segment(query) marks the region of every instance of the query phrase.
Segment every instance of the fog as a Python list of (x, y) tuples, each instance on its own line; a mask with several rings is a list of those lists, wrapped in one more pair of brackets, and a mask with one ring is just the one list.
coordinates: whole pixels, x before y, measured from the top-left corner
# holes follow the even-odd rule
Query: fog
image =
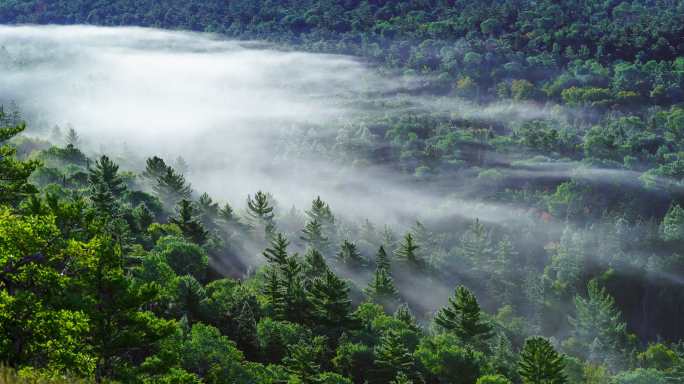
[[(227, 41), (213, 35), (138, 28), (109, 28), (81, 26), (0, 27), (0, 65), (4, 73), (0, 78), (0, 100), (15, 100), (31, 125), (29, 133), (47, 135), (54, 125), (74, 127), (82, 138), (83, 146), (90, 155), (105, 153), (120, 160), (122, 167), (142, 167), (146, 157), (158, 155), (171, 162), (181, 155), (189, 165), (188, 177), (197, 193), (207, 192), (216, 199), (241, 207), (247, 195), (261, 189), (273, 193), (281, 208), (304, 207), (319, 194), (337, 211), (355, 217), (393, 223), (413, 220), (422, 212), (444, 206), (449, 191), (418, 190), (418, 185), (385, 170), (350, 166), (339, 159), (341, 153), (329, 151), (339, 131), (355, 125), (358, 116), (369, 113), (368, 109), (359, 106), (359, 100), (401, 100), (417, 107), (430, 106), (444, 111), (449, 104), (459, 114), (508, 119), (513, 115), (543, 116), (547, 111), (530, 112), (533, 106), (498, 105), (483, 109), (455, 99), (430, 100), (416, 97), (401, 98), (400, 91), (413, 88), (416, 79), (382, 76), (366, 65), (350, 57), (285, 51), (262, 43)], [(441, 215), (461, 215), (495, 221), (501, 215), (515, 218), (520, 211), (502, 207), (472, 206), (466, 201), (458, 199), (449, 202), (449, 212), (440, 211)], [(369, 111), (381, 114), (393, 111)]]

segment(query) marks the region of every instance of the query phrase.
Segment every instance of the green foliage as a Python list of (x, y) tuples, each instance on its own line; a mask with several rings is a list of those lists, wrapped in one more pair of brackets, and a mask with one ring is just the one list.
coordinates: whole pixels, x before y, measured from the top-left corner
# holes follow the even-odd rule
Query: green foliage
[(651, 368), (663, 371), (670, 370), (675, 367), (679, 359), (680, 359), (674, 351), (661, 343), (656, 343), (648, 346), (648, 348), (643, 352), (637, 355), (637, 359), (643, 368)]
[(547, 339), (540, 337), (533, 337), (527, 339), (520, 354), (519, 369), (519, 373), (524, 384), (562, 384), (567, 383), (567, 379), (563, 371), (565, 364), (562, 356), (557, 353), (551, 344)]
[(398, 297), (398, 292), (395, 286), (392, 278), (388, 271), (383, 268), (378, 267), (375, 272), (372, 279), (367, 287), (363, 290), (369, 298), (374, 301), (383, 304), (388, 304), (397, 299)]
[(314, 383), (318, 381), (317, 375), (320, 371), (320, 362), (325, 351), (326, 338), (319, 336), (313, 338), (310, 342), (302, 340), (289, 346), (289, 351), (288, 355), (284, 360), (284, 364), (288, 372), (297, 378), (300, 382), (305, 384)]
[(254, 196), (254, 198), (248, 195), (247, 204), (248, 224), (252, 231), (256, 233), (265, 233), (266, 238), (270, 238), (275, 229), (274, 216), (274, 208), (271, 203), (267, 194), (259, 190)]
[(401, 337), (400, 333), (394, 330), (389, 330), (381, 337), (380, 342), (374, 351), (375, 358), (374, 362), (377, 367), (376, 374), (376, 380), (379, 382), (387, 382), (397, 376), (400, 372), (406, 374), (412, 374), (414, 367), (414, 359)]
[(345, 239), (340, 246), (340, 250), (336, 255), (337, 260), (341, 263), (351, 268), (359, 268), (365, 265), (365, 259), (361, 255), (357, 248), (356, 244)]
[(189, 240), (197, 244), (202, 245), (207, 241), (208, 232), (200, 221), (196, 217), (197, 212), (190, 201), (183, 198), (179, 203), (178, 207), (179, 207), (178, 217), (171, 218), (170, 222), (177, 225), (181, 230), (184, 236)]
[(486, 375), (477, 379), (476, 384), (513, 384), (510, 380), (503, 376), (499, 375)]
[[(0, 126), (0, 204), (16, 204), (19, 200), (28, 195), (36, 192), (36, 188), (28, 182), (28, 178), (34, 170), (38, 167), (39, 163), (35, 161), (20, 161), (15, 158), (16, 150), (14, 147), (6, 143), (10, 139), (21, 132), (27, 127), (23, 124), (18, 125), (9, 127)], [(5, 115), (0, 112), (0, 119)]]
[(259, 349), (264, 361), (276, 363), (281, 361), (288, 353), (288, 347), (306, 339), (310, 339), (309, 331), (303, 326), (293, 323), (285, 321), (277, 321), (267, 317), (260, 320), (257, 326), (257, 337), (259, 345)]
[(415, 243), (413, 235), (411, 233), (407, 233), (404, 237), (402, 241), (399, 245), (395, 253), (398, 259), (408, 264), (413, 267), (421, 267), (422, 261), (419, 257), (418, 252), (417, 252), (420, 247)]
[(345, 328), (352, 325), (351, 312), (351, 301), (349, 298), (349, 288), (345, 282), (339, 278), (332, 272), (328, 270), (323, 276), (313, 279), (307, 289), (307, 297), (311, 306), (311, 315), (317, 325), (321, 326), (327, 330), (329, 335), (338, 337)]
[(486, 340), (492, 336), (492, 329), (491, 325), (481, 319), (481, 310), (476, 298), (472, 292), (463, 286), (458, 286), (455, 291), (455, 295), (449, 298), (449, 305), (441, 309), (437, 314), (435, 318), (435, 323), (447, 331), (453, 332), (457, 337), (467, 343), (482, 341)]
[(346, 342), (340, 344), (336, 350), (332, 363), (336, 371), (348, 377), (353, 378), (354, 382), (362, 382), (367, 373), (374, 369), (373, 361), (374, 359), (374, 353), (372, 348), (362, 343), (356, 343)]
[[(153, 185), (153, 189), (161, 201), (168, 207), (176, 206), (182, 200), (186, 200), (190, 197), (191, 191), (191, 187), (186, 181), (183, 175), (176, 172), (173, 168), (166, 166), (161, 175), (157, 176)], [(151, 170), (152, 172), (156, 172), (156, 168)], [(155, 173), (151, 173), (152, 175), (156, 175)], [(158, 166), (158, 164), (153, 166), (154, 167)]]
[(153, 251), (160, 255), (164, 259), (177, 275), (191, 275), (200, 280), (204, 280), (208, 265), (208, 257), (205, 251), (198, 245), (177, 237), (171, 236), (167, 236), (159, 239)]
[(679, 241), (684, 240), (684, 210), (677, 204), (675, 204), (670, 207), (665, 216), (661, 225), (662, 237), (664, 241)]
[(629, 347), (629, 341), (626, 329), (626, 324), (622, 320), (622, 315), (613, 298), (604, 288), (599, 286), (598, 280), (591, 280), (587, 286), (587, 297), (575, 296), (576, 316), (569, 320), (574, 327), (573, 337), (576, 341), (585, 345), (589, 354), (587, 357), (595, 361), (605, 362), (612, 366), (620, 366), (625, 363), (625, 349)]
[(421, 366), (425, 369), (428, 377), (435, 378), (440, 383), (450, 383), (459, 384), (474, 383), (483, 372), (485, 368), (485, 360), (484, 355), (480, 352), (475, 351), (469, 346), (462, 346), (461, 342), (451, 334), (443, 334), (424, 338), (419, 345), (415, 353), (416, 358), (420, 361)]
[[(137, 25), (216, 32), (237, 38), (278, 41), (295, 49), (360, 56), (387, 72), (404, 72), (412, 84), (397, 84), (397, 93), (420, 93), (427, 105), (415, 105), (404, 98), (359, 100), (362, 123), (344, 124), (334, 139), (316, 135), (313, 155), (337, 160), (341, 169), (382, 165), (420, 182), (420, 191), (468, 192), (468, 205), (436, 193), (430, 210), (407, 198), (434, 233), (418, 222), (398, 243), (389, 227), (356, 222), (343, 212), (336, 219), (329, 205), (317, 196), (303, 217), (296, 209), (281, 215), (272, 196), (260, 191), (248, 198), (245, 213), (193, 191), (183, 175), (189, 167), (182, 157), (170, 164), (158, 157), (148, 158), (140, 178), (121, 171), (107, 155), (91, 160), (72, 126), (67, 130), (65, 147), (49, 147), (44, 141), (18, 135), (25, 129), (18, 113), (0, 113), (0, 324), (0, 360), (17, 368), (28, 382), (63, 382), (66, 373), (103, 381), (155, 383), (565, 383), (680, 383), (684, 374), (681, 346), (669, 342), (681, 338), (682, 212), (680, 207), (684, 168), (684, 53), (681, 42), (684, 15), (678, 2), (441, 1), (178, 1), (59, 1), (15, 0), (0, 2), (0, 22)], [(446, 332), (426, 331), (441, 284), (471, 286), (487, 309), (501, 308), (495, 322), (486, 319), (474, 294), (461, 286), (433, 321)], [(402, 304), (394, 314), (373, 302), (360, 303), (363, 285), (372, 301), (395, 304), (399, 289), (418, 317)], [(529, 338), (521, 351), (518, 373), (515, 352), (531, 334), (555, 335), (570, 357), (560, 357), (546, 339)], [(29, 66), (15, 53), (0, 48), (0, 65)], [(593, 280), (584, 296), (578, 290), (597, 276), (610, 284), (614, 299)], [(485, 213), (491, 226), (461, 218)], [(269, 265), (261, 268), (253, 257), (262, 248)], [(642, 347), (627, 331), (627, 324), (645, 340)], [(364, 258), (379, 248), (372, 271)], [(392, 263), (385, 250), (393, 250), (400, 263)], [(471, 99), (449, 105), (452, 95)], [(380, 105), (398, 113), (376, 114)], [(329, 244), (341, 244), (336, 260)], [(65, 140), (59, 128), (52, 139)], [(564, 321), (571, 311), (570, 329)]]
[(632, 371), (623, 372), (617, 375), (613, 381), (617, 384), (663, 384), (667, 383), (664, 373), (655, 369), (645, 369), (639, 368)]

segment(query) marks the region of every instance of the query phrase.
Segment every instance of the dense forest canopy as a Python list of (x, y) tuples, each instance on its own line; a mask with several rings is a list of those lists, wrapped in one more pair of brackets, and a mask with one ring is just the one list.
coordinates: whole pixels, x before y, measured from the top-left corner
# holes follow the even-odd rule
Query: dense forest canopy
[[(0, 364), (0, 382), (242, 383), (684, 384), (684, 10), (683, 1), (249, 1), (10, 0), (0, 2), (0, 59), (0, 257)], [(102, 28), (94, 25), (161, 28)]]

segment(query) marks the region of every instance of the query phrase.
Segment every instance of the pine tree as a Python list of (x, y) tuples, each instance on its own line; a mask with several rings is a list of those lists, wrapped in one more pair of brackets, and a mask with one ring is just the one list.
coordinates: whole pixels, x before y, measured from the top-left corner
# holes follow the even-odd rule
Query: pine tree
[(334, 336), (333, 339), (337, 339), (345, 327), (351, 325), (351, 301), (349, 298), (349, 287), (344, 281), (340, 279), (331, 271), (327, 270), (324, 275), (311, 281), (307, 290), (308, 299), (311, 305), (311, 310), (315, 324), (321, 325), (328, 330), (330, 334)]
[(661, 225), (661, 231), (663, 240), (668, 241), (679, 241), (684, 240), (684, 211), (679, 204), (673, 204), (669, 209), (666, 214)]
[(304, 384), (313, 384), (317, 382), (316, 377), (321, 371), (321, 366), (320, 361), (325, 353), (326, 341), (325, 337), (318, 336), (313, 338), (310, 342), (305, 341), (301, 341), (288, 347), (289, 350), (288, 355), (283, 361), (287, 371), (299, 379), (297, 382)]
[(304, 229), (302, 230), (303, 234), (300, 238), (307, 244), (311, 247), (315, 248), (321, 252), (326, 252), (329, 245), (328, 238), (324, 236), (322, 224), (316, 220), (306, 222)]
[(164, 173), (155, 180), (157, 184), (153, 186), (155, 192), (163, 203), (169, 206), (174, 206), (181, 200), (189, 198), (192, 190), (190, 185), (186, 183), (186, 181), (183, 175), (178, 173), (171, 167), (167, 167)]
[(325, 260), (321, 253), (317, 250), (313, 248), (309, 248), (304, 256), (304, 264), (303, 271), (306, 278), (311, 279), (322, 276), (326, 273), (329, 269)]
[(229, 203), (225, 203), (224, 206), (219, 209), (219, 217), (227, 224), (233, 223), (233, 222), (237, 220), (235, 215), (234, 210)]
[[(7, 127), (0, 127), (0, 204), (16, 204), (25, 197), (30, 195), (36, 192), (35, 187), (28, 182), (28, 178), (34, 170), (38, 167), (39, 163), (35, 161), (20, 161), (16, 159), (16, 148), (5, 143), (5, 142), (26, 129), (25, 124), (21, 123), (19, 125)], [(0, 111), (0, 117), (4, 116)]]
[(146, 231), (149, 226), (153, 223), (155, 219), (154, 215), (144, 203), (140, 203), (135, 209), (133, 213), (137, 221), (138, 227), (141, 231)]
[(381, 304), (391, 304), (398, 299), (399, 295), (392, 278), (386, 269), (378, 267), (375, 271), (374, 275), (368, 286), (364, 289), (364, 293), (372, 300)]
[(191, 275), (185, 275), (178, 278), (178, 282), (176, 294), (176, 305), (175, 309), (180, 312), (181, 317), (185, 317), (190, 325), (195, 322), (200, 320), (202, 315), (202, 306), (203, 302), (207, 297), (205, 289), (197, 279)]
[(433, 242), (432, 235), (427, 229), (420, 221), (416, 221), (410, 231), (414, 237), (415, 243), (425, 251), (431, 248)]
[(282, 233), (278, 233), (271, 241), (271, 247), (266, 249), (263, 254), (269, 263), (282, 269), (287, 265), (288, 259), (287, 247), (289, 246), (289, 242)]
[(146, 159), (146, 167), (142, 174), (142, 176), (148, 180), (152, 185), (156, 184), (158, 179), (165, 175), (169, 167), (165, 164), (164, 160), (156, 156)]
[(119, 167), (104, 154), (95, 164), (95, 167), (90, 169), (88, 177), (91, 190), (91, 200), (98, 209), (111, 215), (116, 208), (116, 200), (121, 197), (127, 188), (123, 179), (118, 174)]
[(387, 254), (384, 248), (384, 246), (380, 246), (376, 255), (376, 266), (377, 268), (381, 268), (389, 272), (391, 267), (390, 262), (389, 256)]
[(258, 349), (259, 349), (257, 337), (257, 318), (249, 302), (246, 301), (242, 303), (235, 317), (234, 324), (234, 339), (238, 345), (240, 350), (244, 351), (248, 358), (255, 358), (258, 354)]
[(238, 233), (242, 233), (246, 230), (246, 226), (242, 223), (232, 207), (229, 203), (225, 203), (218, 211), (218, 222), (227, 233), (229, 237), (234, 235)]
[(493, 252), (491, 242), (490, 235), (482, 223), (477, 218), (475, 221), (461, 239), (461, 249), (465, 258), (476, 265), (479, 263), (488, 263), (492, 260)]
[(83, 300), (90, 322), (88, 342), (97, 357), (95, 376), (98, 382), (132, 365), (136, 355), (140, 352), (140, 345), (152, 345), (172, 332), (174, 328), (173, 322), (156, 318), (152, 313), (140, 311), (146, 304), (152, 302), (157, 295), (156, 285), (135, 284), (123, 268), (124, 258), (120, 248), (107, 237), (93, 239), (89, 244), (95, 256), (94, 263), (83, 277), (88, 291), (88, 299)]
[(99, 183), (91, 185), (90, 190), (90, 199), (96, 209), (103, 213), (105, 218), (108, 220), (114, 216), (117, 206), (116, 200), (110, 189), (106, 185), (102, 183)]
[(402, 340), (401, 335), (397, 330), (391, 329), (384, 333), (379, 344), (375, 349), (375, 363), (378, 368), (377, 373), (377, 382), (388, 382), (393, 379), (401, 372), (408, 374), (412, 373), (414, 369), (414, 362), (413, 357)]
[(205, 243), (209, 234), (200, 221), (195, 218), (196, 211), (191, 202), (184, 199), (179, 202), (179, 216), (170, 219), (170, 222), (177, 225), (181, 230), (187, 239), (197, 244), (201, 245)]
[(488, 268), (492, 276), (487, 282), (493, 296), (498, 297), (502, 303), (510, 303), (513, 299), (514, 295), (516, 271), (513, 260), (516, 254), (513, 245), (508, 237), (504, 237), (497, 245), (495, 252), (495, 257), (490, 264)]
[(549, 341), (542, 337), (533, 337), (527, 339), (521, 352), (520, 357), (518, 373), (522, 378), (524, 384), (563, 384), (567, 383), (567, 379), (564, 373), (565, 363), (563, 357), (557, 353)]
[(365, 263), (355, 244), (347, 240), (344, 240), (341, 246), (339, 251), (336, 256), (339, 261), (344, 264), (352, 268), (357, 268), (363, 266)]
[(65, 140), (65, 144), (72, 147), (76, 148), (79, 146), (80, 142), (80, 138), (77, 132), (72, 126), (68, 126), (66, 135)]
[(435, 322), (444, 329), (452, 332), (462, 340), (466, 342), (480, 341), (488, 339), (492, 336), (492, 327), (481, 319), (481, 311), (476, 298), (472, 292), (463, 286), (458, 286), (455, 291), (455, 295), (449, 298), (449, 305), (441, 309), (436, 315)]
[(285, 288), (279, 273), (278, 269), (272, 267), (267, 269), (266, 276), (266, 281), (264, 286), (262, 292), (265, 297), (268, 304), (271, 315), (274, 319), (281, 320), (285, 318), (286, 305), (285, 296)]
[(619, 364), (624, 358), (624, 351), (627, 346), (628, 337), (625, 323), (622, 319), (622, 315), (613, 298), (596, 280), (591, 280), (587, 286), (587, 298), (577, 295), (575, 299), (576, 316), (569, 319), (574, 328), (572, 335), (574, 339), (583, 344), (589, 351), (588, 359), (605, 361), (610, 364)]
[(419, 259), (417, 251), (419, 247), (415, 242), (412, 233), (407, 233), (395, 253), (398, 258), (406, 263), (411, 266), (418, 267), (422, 266), (422, 261)]
[(254, 196), (254, 198), (248, 195), (247, 202), (247, 206), (248, 224), (252, 231), (258, 232), (263, 231), (266, 239), (270, 238), (272, 236), (275, 229), (274, 214), (274, 208), (269, 201), (268, 195), (259, 190)]
[(402, 322), (408, 326), (412, 330), (418, 333), (419, 327), (416, 319), (408, 305), (404, 303), (399, 305), (394, 314), (394, 318)]
[[(335, 241), (335, 218), (328, 204), (323, 201), (318, 195), (312, 202), (310, 209), (305, 211), (305, 214), (308, 219), (306, 224), (315, 222), (320, 224), (320, 233), (321, 239), (325, 239), (322, 245), (324, 246), (330, 246), (330, 242)], [(322, 253), (327, 254), (328, 249), (319, 249)]]
[(102, 155), (98, 161), (96, 161), (94, 168), (90, 169), (89, 174), (89, 182), (92, 184), (104, 184), (114, 197), (118, 198), (125, 192), (127, 188), (124, 181), (118, 173), (119, 166), (112, 161), (107, 156)]
[(383, 246), (389, 249), (395, 248), (394, 247), (397, 241), (396, 236), (392, 230), (389, 226), (385, 225), (381, 234), (381, 239)]
[(319, 223), (324, 226), (332, 225), (335, 221), (335, 219), (328, 204), (323, 201), (318, 195), (317, 198), (312, 201), (311, 209), (305, 212), (311, 221), (315, 221)]
[(203, 193), (200, 197), (197, 202), (197, 206), (198, 214), (199, 219), (203, 225), (211, 230), (216, 228), (216, 222), (219, 216), (219, 204), (213, 201), (213, 200), (207, 193)]

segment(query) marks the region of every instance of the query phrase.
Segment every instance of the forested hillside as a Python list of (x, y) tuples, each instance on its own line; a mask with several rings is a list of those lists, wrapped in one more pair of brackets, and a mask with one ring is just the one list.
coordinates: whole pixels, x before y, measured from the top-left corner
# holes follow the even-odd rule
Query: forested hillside
[[(324, 194), (308, 196), (308, 207), (282, 205), (289, 198), (258, 189), (237, 202), (214, 196), (193, 186), (201, 171), (178, 155), (171, 158), (114, 151), (112, 143), (81, 137), (81, 127), (57, 127), (44, 116), (24, 115), (21, 104), (4, 107), (0, 115), (0, 358), (0, 382), (243, 383), (678, 384), (684, 379), (684, 1), (247, 1), (91, 1), (9, 0), (0, 2), (0, 23), (127, 25), (214, 32), (218, 37), (268, 41), (280, 49), (353, 55), (395, 87), (379, 87), (362, 77), (364, 91), (344, 96), (354, 115), (295, 127), (268, 143), (276, 165), (292, 157), (305, 162), (325, 158), (339, 173), (327, 172), (330, 182), (341, 174), (371, 175), (355, 181), (378, 204), (372, 220), (338, 209)], [(0, 48), (0, 74), (17, 81), (53, 57), (20, 43)], [(416, 194), (382, 191), (400, 185)], [(216, 179), (227, 190), (240, 180)]]
[[(684, 96), (678, 76), (684, 64), (676, 59), (684, 54), (684, 3), (675, 0), (623, 1), (467, 1), (449, 0), (427, 1), (386, 1), (334, 0), (276, 1), (270, 0), (192, 1), (164, 0), (160, 1), (8, 0), (0, 4), (0, 22), (9, 23), (132, 25), (215, 32), (246, 39), (265, 39), (293, 44), (311, 50), (359, 55), (392, 68), (435, 75), (436, 88), (479, 97), (508, 97), (543, 100), (549, 98), (570, 103), (590, 103), (603, 105), (658, 104), (681, 101)], [(574, 86), (574, 92), (561, 92)]]

